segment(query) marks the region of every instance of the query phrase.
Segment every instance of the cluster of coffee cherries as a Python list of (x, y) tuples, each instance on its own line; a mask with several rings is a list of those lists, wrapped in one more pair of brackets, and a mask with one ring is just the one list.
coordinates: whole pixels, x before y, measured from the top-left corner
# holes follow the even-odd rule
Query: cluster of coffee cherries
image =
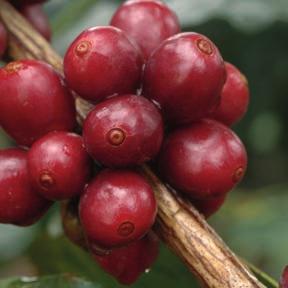
[[(74, 199), (85, 238), (92, 255), (102, 268), (123, 284), (131, 284), (155, 261), (158, 251), (158, 240), (151, 231), (157, 212), (156, 200), (151, 185), (136, 168), (148, 162), (160, 178), (188, 199), (207, 217), (214, 213), (223, 203), (227, 194), (243, 177), (247, 164), (246, 151), (241, 141), (229, 127), (241, 119), (246, 112), (249, 100), (249, 92), (246, 79), (236, 67), (224, 61), (215, 44), (205, 36), (194, 32), (181, 33), (178, 19), (174, 12), (159, 0), (131, 0), (123, 3), (112, 17), (110, 25), (90, 28), (81, 33), (68, 48), (64, 61), (64, 78), (56, 72), (47, 64), (34, 60), (23, 60), (9, 63), (0, 70), (0, 122), (2, 127), (21, 147), (0, 151), (0, 222), (25, 226), (35, 223), (55, 201)], [(76, 127), (75, 94), (94, 105), (83, 124), (82, 137), (74, 132), (80, 130)]]
[[(47, 15), (45, 13), (42, 7), (42, 3), (45, 0), (10, 0), (11, 4), (13, 4), (17, 9), (30, 23), (48, 42), (51, 38), (51, 31), (50, 26)], [(6, 51), (8, 42), (8, 34), (4, 26), (0, 23), (0, 58), (3, 57)]]

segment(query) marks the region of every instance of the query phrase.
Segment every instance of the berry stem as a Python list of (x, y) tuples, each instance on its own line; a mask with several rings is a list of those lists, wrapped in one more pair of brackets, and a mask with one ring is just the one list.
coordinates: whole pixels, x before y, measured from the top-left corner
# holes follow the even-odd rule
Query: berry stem
[[(166, 187), (157, 177), (148, 166), (142, 166), (141, 170), (153, 186), (158, 202), (158, 215), (155, 230), (160, 237), (183, 261), (196, 276), (207, 287), (220, 287), (225, 288), (248, 287), (266, 287), (258, 281), (248, 269), (233, 253), (190, 203), (179, 197), (177, 193)], [(0, 18), (10, 34), (9, 53), (10, 57), (16, 59), (21, 59), (25, 58), (43, 60), (50, 64), (59, 72), (63, 75), (62, 59), (53, 49), (46, 40), (37, 33), (32, 27), (9, 3), (4, 0), (0, 0)], [(78, 116), (78, 121), (80, 125), (90, 109), (91, 105), (77, 97), (76, 101)], [(78, 245), (83, 246), (80, 242)]]

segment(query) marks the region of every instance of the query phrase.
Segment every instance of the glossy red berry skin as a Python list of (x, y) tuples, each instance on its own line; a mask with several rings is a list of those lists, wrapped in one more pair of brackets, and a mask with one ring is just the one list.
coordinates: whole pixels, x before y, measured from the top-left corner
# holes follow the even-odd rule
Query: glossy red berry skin
[(163, 138), (163, 124), (161, 115), (156, 106), (144, 97), (133, 95), (116, 96), (98, 104), (89, 114), (84, 123), (83, 136), (86, 149), (94, 159), (106, 166), (111, 167), (126, 167), (141, 164), (152, 159), (159, 152)]
[(84, 147), (83, 140), (79, 135), (65, 132), (51, 132), (46, 135), (35, 142), (30, 149), (28, 156), (28, 164), (31, 182), (34, 188), (44, 197), (51, 200), (63, 200), (72, 198), (80, 195), (89, 179), (91, 165), (90, 158)]
[(104, 170), (98, 174), (94, 180), (90, 183), (81, 197), (79, 209), (81, 223), (88, 240), (103, 248), (110, 248), (123, 246), (144, 236), (152, 226), (154, 222), (157, 210), (156, 202), (152, 188), (144, 178), (135, 172), (127, 170)]
[(243, 118), (246, 113), (248, 108), (250, 95), (249, 94), (249, 89), (247, 80), (245, 76), (233, 65), (225, 61), (225, 65), (227, 74), (227, 79), (224, 86), (221, 94), (221, 98), (220, 105), (212, 112), (211, 117), (229, 126), (231, 126), (239, 121)]
[(160, 172), (169, 184), (175, 188), (186, 193), (192, 198), (205, 199), (208, 197), (219, 197), (224, 195), (232, 189), (242, 178), (245, 172), (247, 164), (247, 157), (245, 148), (240, 139), (229, 128), (218, 122), (213, 120), (202, 120), (183, 128), (178, 129), (170, 134), (164, 143), (160, 156), (159, 167)]
[(17, 225), (22, 226), (27, 226), (35, 223), (47, 210), (51, 205), (53, 203), (41, 197), (32, 187), (30, 183), (27, 165), (27, 152), (20, 149), (8, 149), (6, 150), (0, 150), (0, 223)]
[(115, 94), (122, 94), (135, 92), (139, 86), (141, 77), (143, 60), (139, 49), (136, 44), (130, 41), (124, 32), (117, 28), (109, 26), (106, 27), (102, 26), (88, 29), (81, 33), (74, 41), (67, 50), (64, 60), (64, 71), (67, 82), (71, 89), (72, 89), (85, 99), (93, 102), (97, 102), (108, 96)]
[(58, 130), (70, 131), (75, 127), (76, 123), (74, 100), (72, 96), (57, 73), (48, 65), (42, 62), (34, 60), (22, 60), (10, 63), (0, 70), (0, 124), (9, 135), (16, 140), (19, 145), (29, 146), (37, 139), (51, 131)]
[(4, 26), (0, 23), (0, 59), (3, 56), (6, 50), (7, 46), (7, 40), (8, 42), (7, 36), (7, 32)]
[(93, 257), (103, 270), (116, 278), (119, 283), (126, 285), (130, 285), (137, 281), (137, 280), (146, 270), (150, 268), (156, 260), (159, 253), (159, 241), (155, 235), (151, 232), (143, 238), (128, 245), (129, 246), (113, 249), (110, 254), (101, 256), (94, 254)]
[(111, 20), (110, 24), (121, 29), (137, 42), (143, 53), (145, 59), (147, 59), (156, 48), (166, 39), (180, 32), (180, 23), (175, 13), (166, 5), (160, 1), (154, 0), (131, 0), (123, 3), (116, 11)]
[(221, 195), (219, 196), (214, 198), (202, 199), (204, 200), (194, 199), (192, 201), (193, 205), (199, 210), (199, 212), (205, 216), (205, 218), (209, 218), (210, 217), (218, 211), (223, 205), (225, 201), (226, 197), (226, 195)]
[(223, 60), (216, 46), (206, 37), (197, 33), (182, 33), (168, 39), (163, 42), (155, 51), (149, 59), (145, 67), (144, 76), (144, 95), (148, 98), (153, 100), (159, 103), (162, 109), (164, 117), (171, 125), (185, 124), (201, 118), (207, 115), (210, 111), (218, 102), (226, 77), (226, 73)]
[(51, 41), (51, 30), (48, 18), (43, 9), (41, 4), (34, 4), (30, 5), (26, 5), (20, 8), (20, 11), (25, 17), (34, 27), (47, 41)]

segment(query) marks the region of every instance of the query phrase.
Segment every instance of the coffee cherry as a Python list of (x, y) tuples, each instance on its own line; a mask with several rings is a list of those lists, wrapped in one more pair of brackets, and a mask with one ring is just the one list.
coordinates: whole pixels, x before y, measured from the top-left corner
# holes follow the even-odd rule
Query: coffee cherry
[(0, 58), (2, 57), (6, 50), (7, 46), (7, 32), (4, 26), (0, 23)]
[(126, 170), (106, 170), (99, 173), (94, 180), (90, 183), (81, 197), (80, 204), (80, 219), (85, 233), (89, 241), (103, 248), (109, 248), (122, 246), (140, 238), (148, 232), (154, 222), (157, 208), (155, 198), (152, 189), (146, 180), (141, 176), (134, 172)]
[(48, 18), (43, 9), (41, 4), (33, 4), (31, 5), (26, 5), (20, 8), (20, 11), (23, 15), (34, 27), (46, 40), (50, 41), (51, 37), (51, 30)]
[(210, 117), (215, 119), (229, 126), (234, 124), (243, 118), (247, 110), (249, 102), (249, 91), (247, 79), (245, 77), (236, 67), (229, 63), (225, 61), (225, 65), (227, 73), (227, 78), (226, 82), (222, 91), (220, 105), (212, 113)]
[(63, 200), (78, 196), (83, 190), (85, 185), (89, 180), (91, 164), (90, 159), (83, 145), (82, 137), (75, 134), (64, 132), (51, 132), (37, 141), (36, 141), (31, 148), (28, 155), (28, 165), (30, 173), (31, 181), (35, 189), (44, 197), (51, 200)]
[(74, 101), (59, 75), (48, 65), (42, 62), (34, 60), (22, 60), (10, 63), (0, 70), (0, 123), (4, 130), (21, 145), (31, 145), (35, 140), (53, 130), (62, 130), (69, 131), (73, 129), (76, 123)]
[(142, 51), (145, 59), (147, 59), (154, 50), (156, 48), (167, 38), (180, 32), (180, 26), (179, 21), (175, 13), (166, 5), (160, 1), (156, 0), (131, 0), (123, 3), (116, 11), (110, 23), (111, 25), (119, 28), (126, 32), (131, 38), (135, 39)]
[(130, 285), (134, 283), (145, 271), (151, 267), (156, 260), (159, 253), (159, 241), (155, 235), (151, 232), (143, 238), (128, 245), (129, 246), (113, 249), (109, 255), (103, 255), (101, 256), (94, 254), (93, 257), (103, 270), (115, 277), (119, 283), (126, 285)]
[(155, 51), (149, 59), (146, 66), (144, 74), (144, 95), (149, 98), (159, 103), (163, 111), (163, 115), (169, 123), (173, 125), (187, 123), (203, 117), (218, 103), (221, 91), (226, 78), (225, 66), (222, 58), (216, 46), (207, 38), (201, 34), (193, 33), (182, 33), (168, 39), (163, 42)]
[(245, 172), (247, 163), (247, 158), (245, 149), (240, 139), (228, 128), (222, 124), (212, 120), (202, 120), (187, 127), (172, 132), (164, 142), (163, 148), (160, 155), (159, 166), (159, 171), (171, 186), (186, 193), (191, 197), (201, 199), (209, 197), (218, 197), (222, 196), (231, 190), (242, 178)]
[(94, 159), (109, 167), (123, 167), (140, 164), (150, 160), (158, 153), (163, 139), (163, 125), (161, 116), (155, 105), (143, 97), (134, 95), (123, 95), (111, 98), (97, 105), (90, 113), (84, 123), (83, 137), (87, 151), (92, 155)]
[(201, 200), (197, 199), (193, 199), (192, 202), (193, 204), (199, 211), (201, 213), (207, 218), (208, 218), (214, 214), (221, 208), (225, 201), (226, 197), (226, 195), (221, 195), (219, 196), (214, 198), (202, 199)]
[(26, 5), (34, 4), (43, 3), (47, 1), (48, 0), (10, 0), (10, 3), (11, 1), (13, 5), (18, 8), (23, 6)]
[(96, 27), (84, 31), (76, 38), (67, 51), (64, 60), (64, 70), (67, 81), (70, 87), (78, 93), (82, 97), (93, 102), (99, 101), (108, 96), (115, 94), (121, 94), (135, 92), (139, 86), (142, 69), (143, 60), (139, 49), (134, 43), (129, 40), (124, 32), (117, 28), (106, 26), (108, 27)]
[(43, 198), (31, 187), (29, 177), (27, 166), (27, 155), (26, 151), (19, 149), (9, 149), (5, 150), (0, 150), (0, 223), (14, 224), (21, 226), (27, 226), (36, 222), (47, 210), (51, 205), (53, 203)]

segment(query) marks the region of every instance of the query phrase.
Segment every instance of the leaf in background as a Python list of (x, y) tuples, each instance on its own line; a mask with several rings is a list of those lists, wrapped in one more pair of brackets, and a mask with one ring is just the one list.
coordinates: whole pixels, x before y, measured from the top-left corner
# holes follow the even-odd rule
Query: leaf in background
[[(28, 255), (39, 271), (40, 275), (51, 274), (60, 274), (64, 272), (81, 277), (93, 282), (101, 283), (103, 288), (126, 287), (119, 284), (111, 277), (107, 274), (103, 272), (87, 253), (82, 250), (71, 243), (65, 237), (52, 238), (47, 235), (41, 235), (33, 244), (28, 251)], [(151, 283), (156, 287), (165, 286), (165, 288), (186, 287), (191, 287), (195, 288), (199, 287), (193, 276), (183, 263), (166, 248), (162, 246), (159, 258), (149, 273), (145, 273), (135, 284), (129, 287), (138, 288), (151, 287)]]
[[(264, 287), (271, 288), (278, 288), (279, 286), (277, 282), (272, 278), (268, 275), (256, 267), (252, 264), (244, 260), (243, 262), (245, 263), (257, 278), (260, 281), (266, 286)], [(288, 286), (284, 287), (287, 288), (288, 288)]]
[(0, 281), (0, 288), (52, 288), (50, 287), (57, 288), (101, 288), (102, 286), (98, 284), (94, 284), (68, 275), (61, 275), (59, 276), (49, 276), (38, 278), (31, 277), (31, 278), (27, 277), (23, 277), (18, 279), (16, 278)]

